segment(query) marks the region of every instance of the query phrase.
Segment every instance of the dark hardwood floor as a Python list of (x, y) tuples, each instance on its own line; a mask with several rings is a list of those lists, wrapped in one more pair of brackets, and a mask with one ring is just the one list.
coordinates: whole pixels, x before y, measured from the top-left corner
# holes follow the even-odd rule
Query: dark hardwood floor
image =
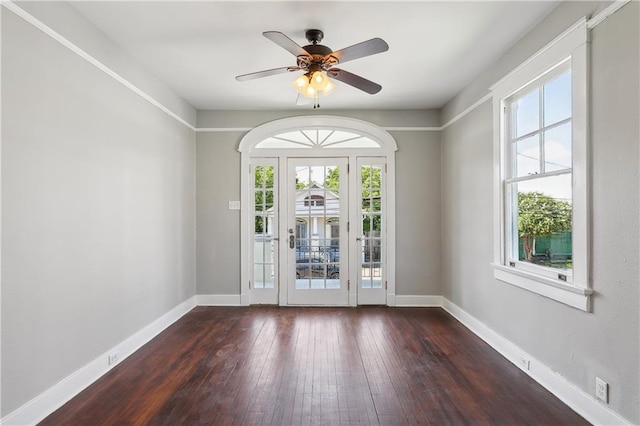
[(394, 425), (417, 424), (444, 425), (581, 425), (587, 422), (439, 308), (396, 308), (374, 307), (349, 308), (205, 307), (197, 307), (42, 422), (41, 425), (254, 425)]

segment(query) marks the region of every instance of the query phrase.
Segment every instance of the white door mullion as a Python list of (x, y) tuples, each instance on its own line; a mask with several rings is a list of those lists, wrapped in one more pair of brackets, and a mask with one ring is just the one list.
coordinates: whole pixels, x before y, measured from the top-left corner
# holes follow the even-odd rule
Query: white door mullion
[(278, 191), (281, 196), (279, 198), (279, 215), (278, 220), (280, 224), (279, 231), (279, 242), (278, 246), (279, 260), (278, 266), (279, 284), (279, 289), (278, 298), (280, 306), (287, 306), (287, 293), (286, 278), (287, 264), (288, 260), (287, 255), (288, 243), (287, 239), (288, 233), (287, 223), (284, 217), (286, 211), (288, 199), (287, 186), (288, 179), (287, 178), (287, 157), (281, 154), (278, 159), (279, 179)]

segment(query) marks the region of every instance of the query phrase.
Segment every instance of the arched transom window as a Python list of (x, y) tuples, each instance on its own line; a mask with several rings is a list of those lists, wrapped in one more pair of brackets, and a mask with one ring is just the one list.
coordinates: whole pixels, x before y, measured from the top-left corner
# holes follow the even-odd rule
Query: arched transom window
[(268, 137), (258, 143), (254, 148), (263, 149), (308, 149), (316, 147), (323, 148), (380, 148), (380, 143), (372, 139), (368, 136), (357, 133), (341, 130), (311, 129), (305, 129), (282, 133)]

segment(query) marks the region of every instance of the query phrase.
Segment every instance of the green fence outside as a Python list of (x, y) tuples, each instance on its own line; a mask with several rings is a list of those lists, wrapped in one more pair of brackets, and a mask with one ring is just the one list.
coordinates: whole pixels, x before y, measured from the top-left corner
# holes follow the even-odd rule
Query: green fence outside
[[(572, 232), (568, 230), (568, 232), (553, 234), (547, 237), (540, 237), (536, 239), (535, 246), (534, 256), (547, 256), (545, 257), (552, 260), (557, 259), (572, 259)], [(519, 259), (523, 261), (524, 257), (523, 243), (520, 238), (519, 245)]]

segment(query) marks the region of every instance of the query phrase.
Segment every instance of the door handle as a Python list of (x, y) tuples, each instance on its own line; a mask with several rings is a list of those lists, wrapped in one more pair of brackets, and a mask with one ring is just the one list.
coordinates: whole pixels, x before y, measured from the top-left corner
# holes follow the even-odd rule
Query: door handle
[(292, 250), (295, 246), (295, 237), (294, 235), (290, 235), (289, 240), (289, 246)]

